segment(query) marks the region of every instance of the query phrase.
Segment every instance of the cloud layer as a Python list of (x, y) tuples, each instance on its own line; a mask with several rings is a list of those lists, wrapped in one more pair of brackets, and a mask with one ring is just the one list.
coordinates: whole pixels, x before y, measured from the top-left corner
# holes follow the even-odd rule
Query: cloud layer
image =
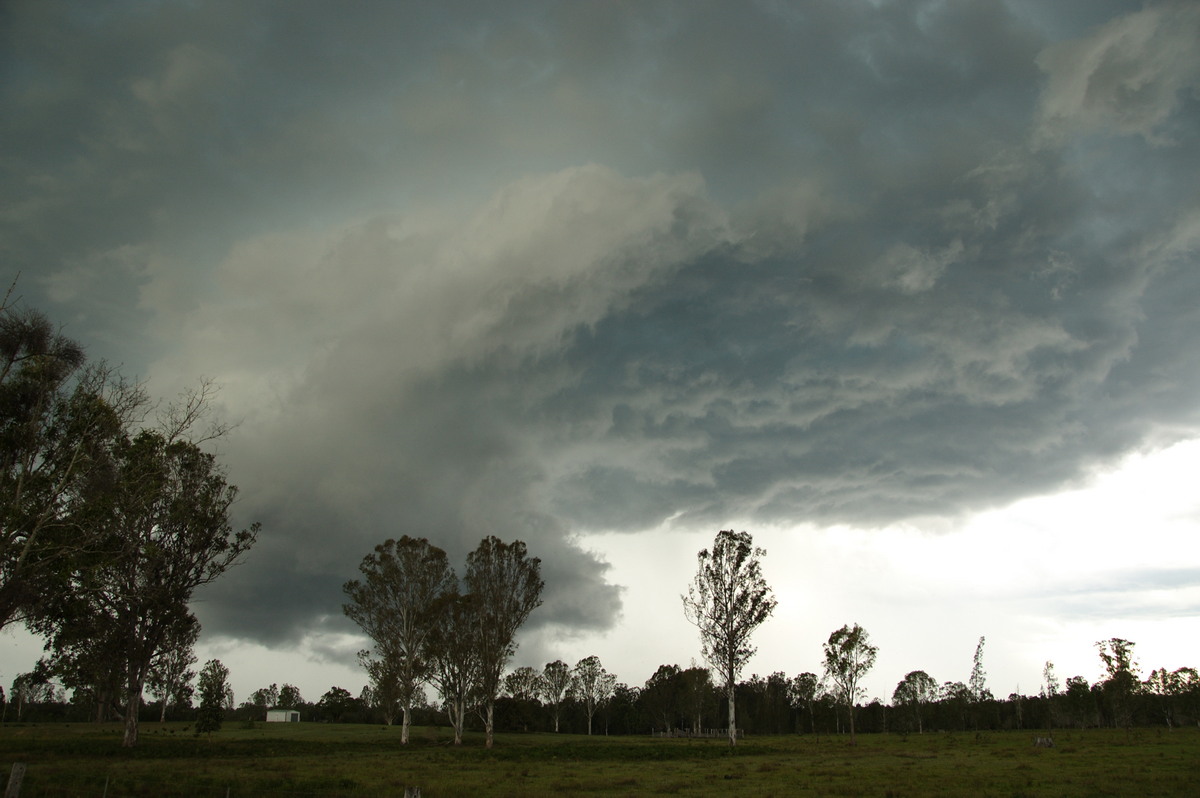
[(553, 635), (605, 628), (621, 613), (620, 589), (576, 536), (594, 532), (798, 523), (871, 525), (954, 517), (1073, 484), (1124, 453), (1195, 434), (1200, 390), (1200, 197), (1200, 11), (1191, 3), (886, 3), (882, 2), (575, 4), (185, 5), (14, 3), (4, 11), (2, 242), (27, 302), (45, 306), (98, 355), (120, 360), (166, 395), (204, 375), (222, 382), (224, 412), (243, 423), (223, 452), (244, 495), (238, 512), (265, 524), (254, 558), (205, 598), (206, 629), (261, 641), (294, 641), (315, 630), (344, 631), (339, 588), (374, 543), (401, 534), (429, 535), (460, 560), (484, 534), (523, 538), (543, 560), (549, 594), (534, 620)]

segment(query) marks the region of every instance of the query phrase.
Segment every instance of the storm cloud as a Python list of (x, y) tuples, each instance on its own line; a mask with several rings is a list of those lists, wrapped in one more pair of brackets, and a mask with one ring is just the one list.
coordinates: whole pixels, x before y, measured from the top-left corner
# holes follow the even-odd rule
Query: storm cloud
[(44, 308), (95, 355), (120, 362), (166, 397), (204, 376), (221, 383), (221, 412), (241, 424), (221, 449), (242, 495), (238, 516), (265, 524), (253, 557), (203, 597), (207, 632), (283, 645), (315, 630), (346, 631), (339, 588), (374, 544), (401, 534), (429, 536), (459, 562), (483, 535), (523, 539), (542, 560), (548, 595), (532, 622), (557, 635), (608, 628), (622, 612), (621, 591), (579, 535), (760, 523), (872, 526), (956, 517), (1075, 484), (1126, 454), (1193, 437), (1200, 426), (1200, 196), (1200, 7), (1190, 3), (860, 2), (467, 4), (9, 3), (3, 12), (0, 243), (26, 303)]

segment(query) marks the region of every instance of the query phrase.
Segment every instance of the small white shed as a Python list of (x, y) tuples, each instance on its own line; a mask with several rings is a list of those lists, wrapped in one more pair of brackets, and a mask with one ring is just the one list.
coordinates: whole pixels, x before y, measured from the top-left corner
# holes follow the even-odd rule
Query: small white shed
[(297, 710), (277, 709), (272, 709), (267, 711), (266, 722), (300, 722), (300, 714)]

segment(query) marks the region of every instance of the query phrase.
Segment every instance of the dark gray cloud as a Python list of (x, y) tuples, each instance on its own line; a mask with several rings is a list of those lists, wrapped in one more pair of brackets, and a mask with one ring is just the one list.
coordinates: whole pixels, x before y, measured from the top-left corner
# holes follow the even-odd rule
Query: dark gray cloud
[(460, 561), (483, 534), (523, 538), (543, 561), (550, 593), (535, 619), (546, 635), (606, 627), (622, 609), (599, 556), (579, 548), (578, 533), (753, 521), (868, 525), (969, 512), (1064, 486), (1131, 450), (1194, 433), (1198, 419), (1200, 185), (1200, 13), (1192, 3), (881, 3), (861, 1), (781, 3), (277, 4), (8, 3), (3, 13), (0, 247), (28, 302), (44, 307), (98, 355), (121, 361), (166, 395), (203, 375), (224, 383), (225, 412), (244, 422), (224, 452), (244, 495), (238, 512), (266, 528), (252, 559), (203, 598), (208, 629), (277, 642), (317, 629), (341, 630), (340, 587), (374, 543), (402, 533), (429, 535)]

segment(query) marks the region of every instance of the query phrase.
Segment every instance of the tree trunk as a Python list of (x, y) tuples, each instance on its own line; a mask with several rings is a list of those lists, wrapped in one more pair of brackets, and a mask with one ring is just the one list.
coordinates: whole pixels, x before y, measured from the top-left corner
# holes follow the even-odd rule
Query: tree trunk
[[(410, 713), (410, 707), (406, 705), (402, 708), (403, 716), (402, 720), (401, 743), (403, 745), (409, 743)], [(391, 721), (389, 719), (389, 725), (391, 725)]]
[(489, 699), (486, 703), (485, 725), (486, 741), (486, 748), (491, 749), (494, 743), (494, 728), (493, 724), (494, 702)]
[(160, 717), (160, 725), (165, 723), (168, 703), (168, 699), (165, 695), (162, 700), (162, 705)]
[(131, 748), (136, 745), (138, 737), (138, 727), (139, 713), (142, 695), (142, 684), (130, 685), (125, 717), (125, 726), (122, 747)]
[(736, 724), (735, 701), (735, 688), (731, 681), (728, 692), (728, 704), (729, 726), (728, 730), (729, 736), (729, 742), (731, 746), (736, 746)]

